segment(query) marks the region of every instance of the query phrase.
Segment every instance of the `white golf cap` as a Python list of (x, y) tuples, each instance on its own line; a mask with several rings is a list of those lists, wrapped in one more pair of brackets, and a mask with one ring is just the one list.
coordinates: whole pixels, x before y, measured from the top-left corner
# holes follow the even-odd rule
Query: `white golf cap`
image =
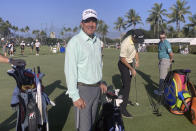
[(91, 9), (87, 9), (83, 11), (82, 16), (82, 20), (85, 20), (92, 17), (97, 19), (97, 14), (95, 10)]
[(4, 38), (1, 38), (2, 41), (4, 41)]

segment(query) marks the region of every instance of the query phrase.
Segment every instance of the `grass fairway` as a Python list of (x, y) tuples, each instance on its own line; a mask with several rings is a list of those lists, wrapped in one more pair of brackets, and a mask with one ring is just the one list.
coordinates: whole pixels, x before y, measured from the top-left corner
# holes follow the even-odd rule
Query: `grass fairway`
[[(137, 70), (136, 82), (136, 87), (138, 91), (138, 101), (141, 106), (128, 106), (127, 109), (134, 115), (134, 119), (129, 119), (123, 118), (126, 131), (196, 131), (196, 126), (192, 125), (192, 124), (188, 118), (184, 116), (179, 116), (171, 114), (165, 107), (161, 106), (160, 111), (162, 112), (162, 116), (158, 117), (152, 114), (152, 109), (149, 102), (147, 92), (151, 95), (154, 100), (158, 99), (152, 93), (154, 89), (158, 87), (158, 66), (157, 53), (140, 53), (140, 66)], [(64, 54), (49, 54), (47, 47), (41, 49), (41, 53), (40, 56), (31, 55), (31, 53), (24, 53), (28, 55), (20, 56), (17, 51), (16, 57), (24, 59), (27, 61), (27, 68), (31, 68), (35, 67), (39, 65), (41, 67), (41, 71), (47, 75), (43, 78), (43, 82), (45, 86), (45, 91), (51, 99), (55, 101), (56, 105), (55, 107), (48, 106), (49, 113), (50, 131), (75, 131), (74, 122), (74, 116), (72, 103), (68, 97), (64, 94), (66, 90), (65, 78), (64, 73)], [(0, 131), (14, 131), (16, 122), (16, 115), (15, 111), (10, 108), (10, 102), (13, 90), (16, 84), (14, 80), (5, 73), (11, 67), (6, 64), (1, 63), (0, 66)], [(121, 86), (120, 76), (117, 65), (118, 60), (119, 50), (111, 49), (104, 49), (104, 60), (103, 79), (107, 81), (108, 85), (112, 85), (117, 88), (120, 88)], [(175, 64), (173, 65), (173, 69), (181, 68), (186, 69), (191, 69), (192, 73), (190, 74), (190, 78), (194, 85), (196, 84), (196, 55), (185, 55), (175, 54)], [(131, 101), (135, 101), (135, 84), (133, 78), (130, 96)], [(24, 50), (27, 52), (27, 49)]]

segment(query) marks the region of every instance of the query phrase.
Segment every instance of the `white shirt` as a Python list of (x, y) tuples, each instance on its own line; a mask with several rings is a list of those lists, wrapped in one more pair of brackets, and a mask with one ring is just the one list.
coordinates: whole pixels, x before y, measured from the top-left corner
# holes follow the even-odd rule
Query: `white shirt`
[(36, 42), (35, 45), (36, 47), (40, 47), (40, 42)]
[(25, 43), (23, 42), (19, 44), (22, 46), (25, 46)]

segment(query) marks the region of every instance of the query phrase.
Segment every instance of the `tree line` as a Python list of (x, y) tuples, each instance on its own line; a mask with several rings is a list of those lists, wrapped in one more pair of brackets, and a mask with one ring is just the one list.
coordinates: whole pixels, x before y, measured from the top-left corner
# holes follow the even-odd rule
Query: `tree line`
[[(150, 24), (150, 29), (148, 30), (144, 30), (143, 28), (146, 38), (158, 38), (159, 36), (160, 31), (164, 31), (169, 35), (167, 36), (171, 38), (178, 37), (195, 37), (196, 35), (196, 14), (192, 14), (190, 11), (190, 6), (187, 5), (189, 1), (183, 0), (176, 0), (176, 1), (169, 9), (169, 11), (163, 8), (163, 4), (161, 3), (154, 3), (154, 4), (152, 8), (148, 10), (149, 15), (147, 19), (146, 18), (145, 23)], [(3, 37), (7, 39), (16, 38), (20, 41), (26, 37), (30, 37), (29, 40), (30, 40), (34, 39), (32, 37), (39, 39), (45, 43), (49, 43), (58, 41), (59, 39), (57, 39), (53, 40), (49, 38), (49, 33), (48, 35), (46, 31), (37, 29), (33, 30), (30, 34), (30, 30), (29, 26), (27, 26), (20, 28), (16, 26), (11, 24), (8, 20), (3, 20), (0, 16), (0, 35), (1, 39)], [(141, 16), (134, 10), (136, 9), (130, 9), (125, 15), (117, 18), (116, 22), (114, 22), (114, 29), (120, 32), (121, 33), (129, 29), (135, 29), (137, 25), (142, 24), (140, 25), (145, 25), (143, 24)], [(106, 37), (109, 31), (109, 27), (103, 20), (99, 20), (98, 22), (97, 33), (105, 43), (114, 42), (118, 41), (117, 40), (113, 40), (111, 39)], [(69, 40), (69, 38), (79, 31), (80, 27), (81, 26), (77, 26), (72, 28), (68, 27), (62, 27), (62, 28), (59, 34), (62, 37), (60, 37), (60, 41), (65, 40)], [(190, 21), (186, 22), (185, 16), (187, 15), (188, 15), (188, 20)], [(182, 23), (184, 23), (183, 27), (181, 27)], [(172, 26), (176, 24), (176, 27)], [(173, 25), (171, 24), (174, 23)], [(189, 24), (184, 24), (187, 23)]]

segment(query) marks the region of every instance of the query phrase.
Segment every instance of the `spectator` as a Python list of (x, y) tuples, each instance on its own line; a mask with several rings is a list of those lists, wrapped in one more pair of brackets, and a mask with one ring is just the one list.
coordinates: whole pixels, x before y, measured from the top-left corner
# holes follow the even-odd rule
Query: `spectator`
[(21, 44), (20, 42), (21, 51), (21, 55), (24, 55), (25, 44), (23, 40)]
[(39, 43), (38, 39), (36, 39), (35, 48), (36, 46), (36, 56), (39, 56), (40, 45), (40, 41)]
[(31, 47), (31, 53), (33, 53), (34, 46), (34, 42), (32, 41), (30, 45)]
[(7, 51), (8, 45), (7, 41), (5, 44), (4, 39), (1, 39), (1, 43), (3, 44), (3, 51), (5, 58), (7, 55)]

